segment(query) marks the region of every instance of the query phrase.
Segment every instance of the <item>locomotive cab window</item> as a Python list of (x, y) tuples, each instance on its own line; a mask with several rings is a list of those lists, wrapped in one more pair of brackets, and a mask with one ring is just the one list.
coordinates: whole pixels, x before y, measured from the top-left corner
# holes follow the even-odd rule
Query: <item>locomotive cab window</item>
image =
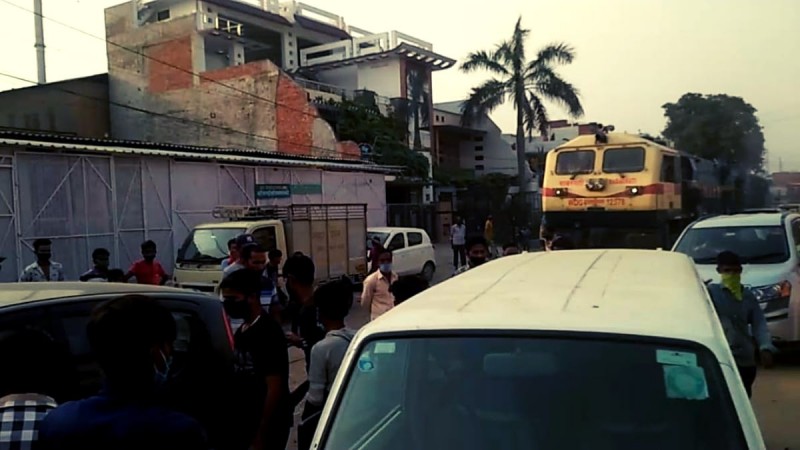
[(595, 151), (591, 150), (578, 150), (576, 151), (569, 151), (558, 154), (556, 162), (556, 174), (561, 175), (588, 174), (594, 172), (595, 155)]
[(676, 178), (675, 174), (676, 170), (675, 163), (675, 157), (668, 155), (664, 155), (662, 160), (661, 181), (669, 183), (676, 183)]
[(613, 148), (605, 150), (603, 157), (603, 172), (610, 173), (615, 173), (638, 172), (644, 170), (645, 164), (645, 152), (644, 148), (638, 147), (633, 148)]

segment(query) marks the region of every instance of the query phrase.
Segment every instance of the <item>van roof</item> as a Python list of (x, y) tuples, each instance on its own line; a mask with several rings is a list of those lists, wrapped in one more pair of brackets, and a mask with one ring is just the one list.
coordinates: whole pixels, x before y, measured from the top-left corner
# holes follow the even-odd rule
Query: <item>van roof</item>
[(168, 287), (128, 283), (86, 282), (27, 282), (23, 283), (0, 283), (0, 308), (19, 304), (63, 298), (87, 296), (91, 295), (138, 294), (164, 293), (171, 294), (197, 294), (188, 290)]
[(682, 339), (699, 342), (714, 350), (724, 352), (724, 335), (716, 322), (713, 307), (691, 260), (683, 254), (661, 251), (633, 250), (575, 250), (571, 251), (525, 253), (498, 259), (428, 289), (365, 327), (361, 336), (383, 332), (414, 330), (528, 330), (598, 332)]
[(194, 229), (231, 229), (242, 228), (246, 229), (257, 226), (270, 225), (281, 223), (281, 220), (253, 220), (249, 221), (229, 221), (206, 223), (194, 226)]

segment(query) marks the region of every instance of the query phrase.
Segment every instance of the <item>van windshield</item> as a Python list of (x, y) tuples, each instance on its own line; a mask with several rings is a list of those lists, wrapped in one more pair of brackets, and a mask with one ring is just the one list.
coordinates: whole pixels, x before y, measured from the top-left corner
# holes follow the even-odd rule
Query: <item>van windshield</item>
[(246, 228), (219, 228), (217, 229), (195, 229), (187, 237), (177, 254), (177, 263), (219, 263), (228, 256), (228, 241), (245, 232)]
[(703, 347), (668, 340), (643, 342), (623, 340), (618, 336), (592, 334), (578, 338), (467, 335), (442, 337), (383, 338), (366, 343), (359, 352), (360, 357), (344, 379), (342, 396), (336, 400), (320, 449), (358, 448), (363, 450), (392, 448), (435, 449), (539, 448), (646, 449), (746, 449), (746, 442), (722, 373), (714, 355)]
[(773, 264), (785, 262), (790, 257), (785, 230), (780, 226), (740, 226), (734, 227), (690, 228), (675, 246), (674, 251), (683, 253), (690, 257), (698, 264), (715, 264), (718, 254), (727, 250), (734, 250), (745, 264)]

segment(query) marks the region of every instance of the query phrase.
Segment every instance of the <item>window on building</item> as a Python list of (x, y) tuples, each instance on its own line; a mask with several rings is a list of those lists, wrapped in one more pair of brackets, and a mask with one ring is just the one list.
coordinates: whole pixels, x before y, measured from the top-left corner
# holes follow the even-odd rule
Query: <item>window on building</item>
[(157, 21), (164, 21), (169, 19), (170, 17), (170, 10), (166, 10), (158, 11), (157, 14)]
[(474, 150), (477, 151), (483, 151), (484, 149), (485, 148), (481, 145), (482, 146), (475, 146)]
[(484, 165), (476, 165), (475, 168), (475, 170), (479, 171), (483, 171), (484, 169)]
[(484, 156), (480, 155), (476, 155), (478, 156), (475, 156), (475, 160), (478, 161), (482, 161), (484, 160)]
[(474, 139), (474, 141), (478, 142), (482, 142), (483, 140), (483, 136), (476, 136)]

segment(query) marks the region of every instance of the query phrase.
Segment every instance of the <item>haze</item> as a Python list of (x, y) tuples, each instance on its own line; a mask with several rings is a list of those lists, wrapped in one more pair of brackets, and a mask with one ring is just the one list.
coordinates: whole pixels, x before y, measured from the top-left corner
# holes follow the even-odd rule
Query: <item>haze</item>
[[(719, 93), (740, 96), (756, 107), (766, 136), (769, 170), (800, 170), (800, 159), (792, 133), (800, 124), (800, 98), (796, 93), (800, 76), (800, 3), (796, 0), (564, 0), (558, 1), (506, 0), (484, 1), (426, 0), (377, 1), (373, 0), (306, 0), (310, 4), (344, 16), (348, 24), (376, 32), (396, 29), (433, 43), (437, 52), (461, 60), (469, 51), (488, 48), (509, 35), (519, 14), (532, 32), (528, 43), (529, 55), (550, 41), (565, 41), (577, 49), (577, 61), (561, 70), (562, 75), (581, 90), (586, 114), (582, 120), (614, 124), (618, 131), (659, 133), (665, 124), (661, 104), (674, 101), (686, 92)], [(107, 71), (104, 42), (45, 20), (48, 82)], [(0, 16), (5, 20), (0, 36), (4, 45), (0, 72), (36, 80), (33, 16), (0, 1)], [(44, 0), (44, 15), (70, 24), (97, 36), (104, 36), (103, 8), (122, 2), (118, 0)], [(453, 68), (434, 75), (434, 102), (463, 99), (471, 87), (489, 75), (482, 73), (466, 75)], [(507, 133), (515, 130), (515, 115), (510, 106), (503, 106), (492, 116)], [(0, 90), (22, 87), (23, 83), (0, 77)], [(549, 109), (552, 120), (566, 117), (561, 109), (552, 104)], [(31, 10), (33, 1), (7, 0)]]

